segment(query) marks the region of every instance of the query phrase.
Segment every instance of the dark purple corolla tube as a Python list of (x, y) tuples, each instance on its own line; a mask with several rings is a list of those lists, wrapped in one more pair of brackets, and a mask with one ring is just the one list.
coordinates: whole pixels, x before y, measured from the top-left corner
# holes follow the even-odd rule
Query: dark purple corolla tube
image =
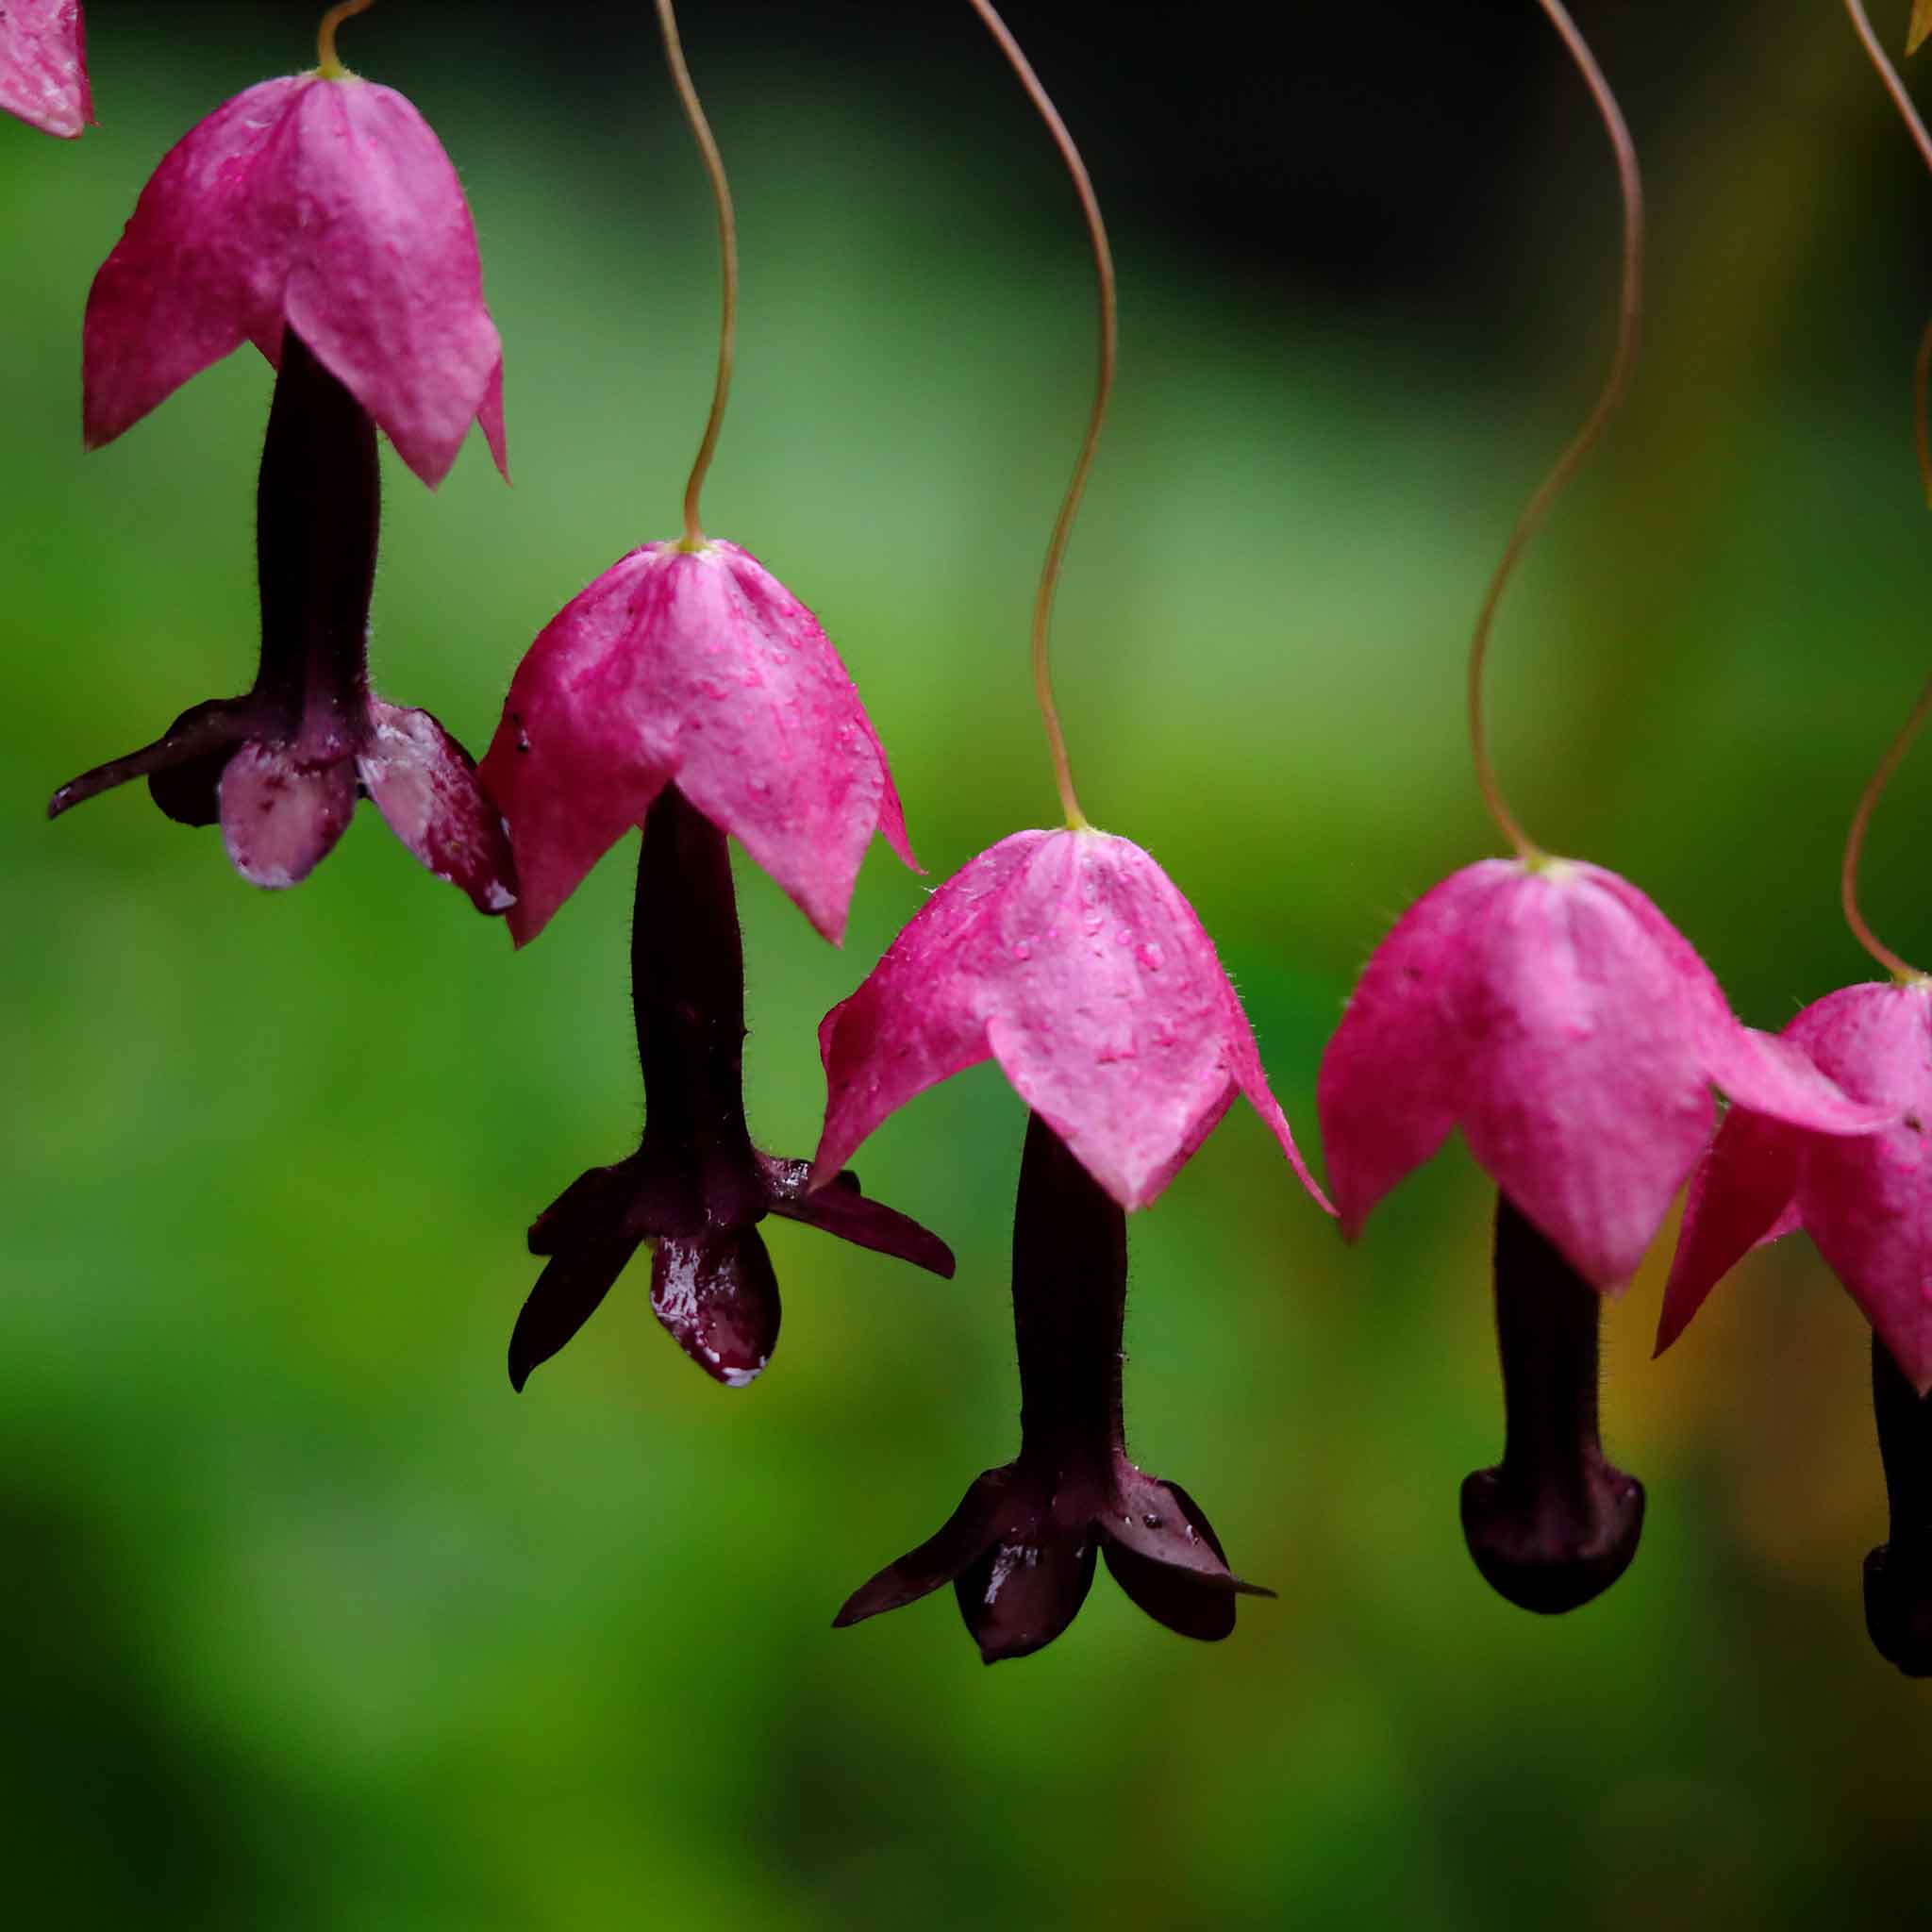
[(1598, 1402), (1600, 1295), (1505, 1195), (1498, 1196), (1494, 1255), (1494, 1295), (1506, 1407), (1506, 1441), (1502, 1463), (1470, 1474), (1461, 1488), (1461, 1517), (1468, 1548), (1485, 1580), (1509, 1602), (1550, 1615), (1578, 1607), (1608, 1588), (1626, 1570), (1640, 1541), (1644, 1507), (1642, 1485), (1608, 1462), (1600, 1444)]
[(965, 1623), (988, 1663), (1028, 1655), (1049, 1643), (1069, 1625), (1085, 1601), (1099, 1554), (1134, 1604), (1172, 1630), (1202, 1640), (1224, 1639), (1235, 1627), (1237, 1593), (1273, 1594), (1232, 1574), (1213, 1529), (1185, 1490), (1138, 1470), (1126, 1456), (1122, 1405), (1123, 1331), (1126, 1279), (1125, 1212), (1037, 1113), (1029, 1114), (1015, 1211), (1012, 1284), (1022, 1394), (1021, 1452), (1013, 1462), (980, 1475), (941, 1530), (858, 1590), (834, 1619), (839, 1627), (911, 1603), (951, 1581)]
[(515, 900), (515, 876), (508, 838), (465, 751), (428, 712), (385, 704), (369, 688), (365, 649), (381, 508), (375, 430), (370, 415), (291, 328), (284, 337), (258, 486), (257, 521), (261, 633), (258, 675), (245, 695), (192, 706), (156, 742), (63, 784), (49, 802), (50, 818), (135, 777), (146, 777), (155, 801), (168, 816), (190, 825), (220, 824), (228, 857), (244, 878), (263, 888), (290, 887), (307, 876), (345, 830), (358, 795), (371, 796), (396, 835), (431, 872), (460, 886), (481, 912), (503, 913)]
[(652, 1307), (691, 1359), (726, 1386), (743, 1386), (761, 1373), (775, 1344), (780, 1316), (779, 1290), (758, 1224), (774, 1212), (950, 1277), (955, 1260), (943, 1242), (905, 1215), (863, 1197), (849, 1172), (817, 1192), (806, 1191), (809, 1163), (767, 1158), (751, 1143), (742, 1103), (743, 976), (741, 935), (725, 835), (669, 784), (653, 800), (644, 820), (632, 940), (633, 1005), (647, 1108), (641, 1145), (626, 1159), (582, 1174), (538, 1220), (528, 1234), (532, 1252), (551, 1258), (517, 1319), (509, 1349), (509, 1377), (520, 1390), (533, 1368), (561, 1348), (598, 1307), (641, 1243), (653, 1241)]

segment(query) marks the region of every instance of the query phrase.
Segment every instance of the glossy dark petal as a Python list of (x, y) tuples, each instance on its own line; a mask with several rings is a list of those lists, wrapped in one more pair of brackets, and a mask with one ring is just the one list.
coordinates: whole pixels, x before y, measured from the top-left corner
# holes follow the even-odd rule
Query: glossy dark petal
[(1866, 1557), (1863, 1574), (1867, 1632), (1877, 1652), (1904, 1674), (1917, 1678), (1932, 1676), (1932, 1573), (1922, 1552), (1901, 1551), (1889, 1544), (1873, 1548)]
[(527, 1242), (530, 1253), (546, 1257), (569, 1248), (614, 1240), (628, 1233), (633, 1248), (645, 1231), (630, 1228), (631, 1160), (588, 1170), (577, 1177), (538, 1217), (528, 1230)]
[(1091, 1526), (1053, 1535), (1041, 1542), (1000, 1541), (955, 1579), (954, 1586), (961, 1614), (987, 1664), (1027, 1656), (1050, 1643), (1070, 1625), (1085, 1600), (1093, 1578), (1099, 1536)]
[(1011, 1468), (989, 1471), (974, 1481), (951, 1517), (935, 1535), (877, 1574), (848, 1598), (833, 1621), (833, 1627), (842, 1627), (912, 1603), (956, 1578), (995, 1542), (1011, 1509)]
[(847, 1169), (819, 1191), (807, 1192), (803, 1184), (810, 1171), (808, 1162), (776, 1160), (760, 1155), (760, 1165), (772, 1186), (771, 1212), (818, 1228), (860, 1247), (906, 1260), (949, 1280), (955, 1275), (956, 1260), (948, 1245), (908, 1215), (863, 1196), (857, 1176)]
[(1178, 1634), (1202, 1641), (1221, 1641), (1232, 1634), (1236, 1624), (1237, 1591), (1191, 1573), (1151, 1560), (1108, 1539), (1102, 1544), (1108, 1568), (1126, 1596), (1150, 1618)]
[(621, 1238), (575, 1247), (549, 1261), (519, 1313), (508, 1348), (508, 1372), (513, 1388), (520, 1392), (533, 1368), (560, 1351), (595, 1311), (635, 1251), (637, 1240)]
[[(184, 711), (159, 739), (131, 754), (97, 766), (60, 786), (48, 802), (48, 818), (56, 818), (76, 805), (138, 777), (149, 777), (182, 767), (200, 772), (205, 761), (217, 757), (224, 765), (242, 741), (266, 725), (261, 708), (249, 698), (209, 701)], [(180, 798), (184, 807), (200, 809), (198, 777), (185, 788)], [(201, 824), (214, 823), (215, 810), (182, 821)], [(157, 800), (171, 816), (181, 818), (157, 791)]]
[(1127, 1465), (1118, 1480), (1117, 1502), (1099, 1520), (1110, 1541), (1143, 1561), (1187, 1574), (1221, 1591), (1273, 1597), (1273, 1591), (1244, 1581), (1230, 1572), (1222, 1544), (1201, 1509), (1181, 1487), (1146, 1474)]
[(778, 1285), (763, 1241), (754, 1226), (689, 1238), (659, 1239), (653, 1257), (651, 1300), (657, 1317), (691, 1358), (726, 1387), (745, 1387), (763, 1371), (775, 1346), (781, 1319)]

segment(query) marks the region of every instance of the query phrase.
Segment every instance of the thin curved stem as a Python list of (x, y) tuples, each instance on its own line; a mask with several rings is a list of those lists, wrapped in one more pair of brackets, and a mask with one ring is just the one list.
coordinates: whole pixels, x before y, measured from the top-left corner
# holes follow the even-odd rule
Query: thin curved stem
[(721, 319), (717, 371), (710, 410), (686, 488), (683, 504), (684, 534), (679, 547), (688, 552), (700, 549), (705, 541), (699, 517), (700, 497), (722, 429), (734, 369), (739, 273), (735, 212), (722, 157), (685, 61), (672, 0), (655, 0), (671, 75), (700, 152), (717, 207), (722, 275)]
[(1118, 358), (1118, 319), (1116, 277), (1106, 228), (1087, 168), (1069, 131), (1031, 65), (990, 0), (968, 0), (1007, 58), (1026, 94), (1047, 126), (1073, 180), (1087, 224), (1094, 256), (1099, 299), (1099, 364), (1093, 401), (1086, 434), (1052, 532), (1036, 595), (1031, 632), (1032, 678), (1068, 827), (1080, 830), (1088, 825), (1074, 787), (1066, 743), (1052, 688), (1049, 640), (1053, 604), (1071, 531), (1088, 482), (1114, 384)]
[(1915, 357), (1913, 377), (1913, 408), (1915, 441), (1922, 487), (1928, 508), (1932, 508), (1932, 429), (1928, 429), (1928, 387), (1932, 387), (1932, 321), (1927, 322)]
[(1881, 942), (1861, 915), (1857, 899), (1857, 870), (1868, 825), (1880, 795), (1932, 709), (1932, 680), (1928, 680), (1907, 719), (1874, 769), (1857, 808), (1848, 833), (1841, 871), (1841, 895), (1844, 916), (1854, 936), (1879, 965), (1902, 983), (1923, 977), (1919, 971)]
[(1641, 177), (1634, 147), (1618, 104), (1598, 64), (1559, 0), (1539, 0), (1590, 91), (1612, 145), (1624, 214), (1621, 289), (1617, 336), (1607, 376), (1592, 411), (1523, 508), (1489, 585), (1474, 625), (1468, 662), (1468, 705), (1472, 749), (1478, 785), (1494, 823), (1526, 861), (1541, 858), (1541, 849), (1525, 835), (1505, 804), (1488, 748), (1482, 705), (1483, 670), (1497, 607), (1520, 558), (1554, 502), (1598, 442), (1623, 402), (1635, 363), (1641, 316), (1644, 224)]
[(1928, 169), (1932, 169), (1932, 138), (1919, 115), (1900, 75), (1885, 52), (1873, 28), (1860, 0), (1844, 0), (1845, 9), (1869, 58), (1894, 104)]
[(318, 70), (325, 78), (335, 79), (347, 78), (350, 72), (340, 59), (336, 47), (336, 32), (341, 23), (367, 9), (374, 0), (340, 0), (340, 4), (331, 7), (321, 21), (318, 30)]

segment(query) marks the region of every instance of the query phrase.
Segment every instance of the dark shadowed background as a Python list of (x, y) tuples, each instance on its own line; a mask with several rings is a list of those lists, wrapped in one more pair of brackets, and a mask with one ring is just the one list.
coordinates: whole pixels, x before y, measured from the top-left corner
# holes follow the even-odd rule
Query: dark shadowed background
[[(93, 4), (96, 129), (70, 147), (0, 122), (0, 610), (10, 727), (0, 761), (8, 1094), (0, 1127), (0, 1546), (6, 1549), (0, 1868), (23, 1925), (451, 1928), (686, 1925), (1672, 1927), (1899, 1923), (1924, 1883), (1932, 1707), (1867, 1647), (1857, 1564), (1885, 1527), (1858, 1315), (1801, 1237), (1751, 1261), (1662, 1363), (1647, 1360), (1667, 1242), (1607, 1319), (1606, 1431), (1651, 1493), (1645, 1545), (1619, 1588), (1573, 1618), (1538, 1622), (1489, 1594), (1460, 1546), (1456, 1486), (1501, 1446), (1485, 1266), (1492, 1194), (1458, 1145), (1404, 1186), (1345, 1250), (1242, 1106), (1134, 1230), (1128, 1410), (1138, 1458), (1200, 1497), (1241, 1571), (1280, 1590), (1212, 1649), (1141, 1620), (1105, 1578), (1058, 1644), (988, 1673), (944, 1597), (848, 1632), (826, 1627), (846, 1591), (927, 1532), (1017, 1438), (1004, 1251), (1023, 1111), (990, 1067), (937, 1089), (883, 1127), (858, 1162), (868, 1185), (951, 1237), (962, 1265), (950, 1286), (778, 1224), (784, 1341), (751, 1391), (712, 1388), (655, 1327), (639, 1264), (576, 1342), (513, 1398), (502, 1349), (533, 1272), (523, 1229), (567, 1179), (631, 1145), (640, 1113), (625, 988), (630, 846), (618, 850), (525, 954), (416, 867), (369, 811), (299, 891), (259, 895), (132, 788), (48, 826), (47, 792), (253, 670), (252, 490), (270, 378), (250, 349), (197, 378), (107, 451), (79, 454), (78, 325), (88, 282), (165, 147), (241, 86), (310, 62), (317, 7)], [(1496, 849), (1471, 782), (1459, 705), (1466, 625), (1516, 508), (1592, 394), (1609, 344), (1616, 212), (1604, 137), (1533, 4), (1368, 7), (1248, 8), (1014, 4), (1009, 17), (1087, 148), (1123, 273), (1123, 387), (1061, 601), (1058, 678), (1088, 810), (1154, 850), (1195, 902), (1243, 991), (1278, 1091), (1312, 1154), (1318, 1058), (1357, 968), (1398, 910), (1446, 871)], [(1759, 1025), (1867, 970), (1835, 908), (1838, 845), (1864, 775), (1924, 678), (1932, 538), (1912, 469), (1907, 372), (1927, 305), (1932, 190), (1833, 4), (1580, 6), (1645, 155), (1654, 226), (1647, 354), (1628, 412), (1505, 606), (1491, 680), (1504, 783), (1541, 841), (1626, 872), (1686, 929)], [(685, 38), (739, 191), (745, 268), (741, 380), (705, 510), (818, 610), (866, 695), (934, 878), (1055, 807), (1024, 667), (1027, 600), (1091, 386), (1091, 284), (1071, 191), (966, 6), (688, 4)], [(512, 491), (473, 445), (434, 497), (389, 456), (376, 680), (482, 748), (517, 655), (559, 604), (635, 542), (669, 535), (708, 390), (716, 291), (711, 215), (644, 8), (380, 4), (342, 30), (343, 58), (423, 108), (465, 177), (505, 343)], [(746, 869), (753, 1130), (777, 1152), (808, 1152), (824, 1098), (812, 1032), (923, 898), (882, 848), (862, 875), (842, 955)], [(1896, 947), (1925, 960), (1932, 751), (1903, 771), (1873, 834), (1867, 908)]]

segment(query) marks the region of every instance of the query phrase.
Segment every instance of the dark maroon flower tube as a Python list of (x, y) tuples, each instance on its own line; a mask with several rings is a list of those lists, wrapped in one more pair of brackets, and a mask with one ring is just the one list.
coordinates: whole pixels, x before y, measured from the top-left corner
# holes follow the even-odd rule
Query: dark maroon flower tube
[(761, 1373), (776, 1344), (780, 1291), (757, 1223), (774, 1212), (950, 1278), (955, 1261), (947, 1245), (909, 1218), (863, 1196), (849, 1171), (814, 1194), (807, 1191), (810, 1163), (765, 1157), (751, 1142), (742, 1105), (743, 976), (741, 935), (725, 835), (670, 785), (661, 790), (644, 819), (632, 939), (633, 1006), (647, 1107), (642, 1141), (635, 1155), (580, 1176), (538, 1220), (528, 1233), (531, 1252), (551, 1258), (519, 1315), (509, 1347), (509, 1377), (520, 1391), (532, 1369), (559, 1350), (596, 1309), (641, 1243), (653, 1241), (652, 1306), (661, 1323), (698, 1365), (727, 1386), (743, 1386)]
[(1237, 1593), (1272, 1594), (1231, 1574), (1216, 1533), (1185, 1490), (1141, 1472), (1126, 1457), (1122, 1406), (1123, 1331), (1126, 1279), (1125, 1213), (1037, 1114), (1029, 1114), (1015, 1211), (1012, 1288), (1022, 1394), (1022, 1445), (1017, 1460), (980, 1475), (941, 1530), (858, 1590), (834, 1619), (837, 1627), (911, 1603), (951, 1581), (968, 1629), (988, 1663), (1028, 1655), (1058, 1638), (1077, 1614), (1091, 1585), (1098, 1554), (1135, 1605), (1172, 1630), (1205, 1641), (1224, 1638), (1234, 1629)]
[(1867, 1630), (1876, 1650), (1904, 1674), (1915, 1677), (1932, 1676), (1932, 1396), (1921, 1396), (1875, 1333), (1872, 1343), (1872, 1376), (1875, 1421), (1890, 1507), (1889, 1539), (1868, 1554), (1863, 1569)]
[(1467, 1546), (1485, 1580), (1506, 1599), (1526, 1609), (1549, 1615), (1575, 1608), (1607, 1590), (1626, 1569), (1639, 1543), (1644, 1508), (1642, 1485), (1608, 1462), (1600, 1442), (1598, 1402), (1600, 1297), (1508, 1199), (1499, 1193), (1494, 1251), (1494, 1296), (1506, 1408), (1506, 1444), (1501, 1464), (1468, 1475), (1461, 1490), (1461, 1514)]
[(136, 777), (143, 777), (166, 815), (190, 825), (220, 824), (228, 857), (244, 878), (266, 889), (291, 886), (306, 876), (341, 837), (359, 795), (371, 796), (396, 835), (429, 870), (459, 886), (484, 913), (503, 913), (515, 900), (515, 879), (508, 841), (466, 752), (428, 712), (384, 704), (368, 688), (366, 642), (379, 525), (379, 474), (374, 423), (291, 328), (285, 332), (258, 486), (257, 518), (261, 637), (258, 677), (247, 694), (193, 706), (158, 741), (75, 778), (53, 794), (50, 817)]

